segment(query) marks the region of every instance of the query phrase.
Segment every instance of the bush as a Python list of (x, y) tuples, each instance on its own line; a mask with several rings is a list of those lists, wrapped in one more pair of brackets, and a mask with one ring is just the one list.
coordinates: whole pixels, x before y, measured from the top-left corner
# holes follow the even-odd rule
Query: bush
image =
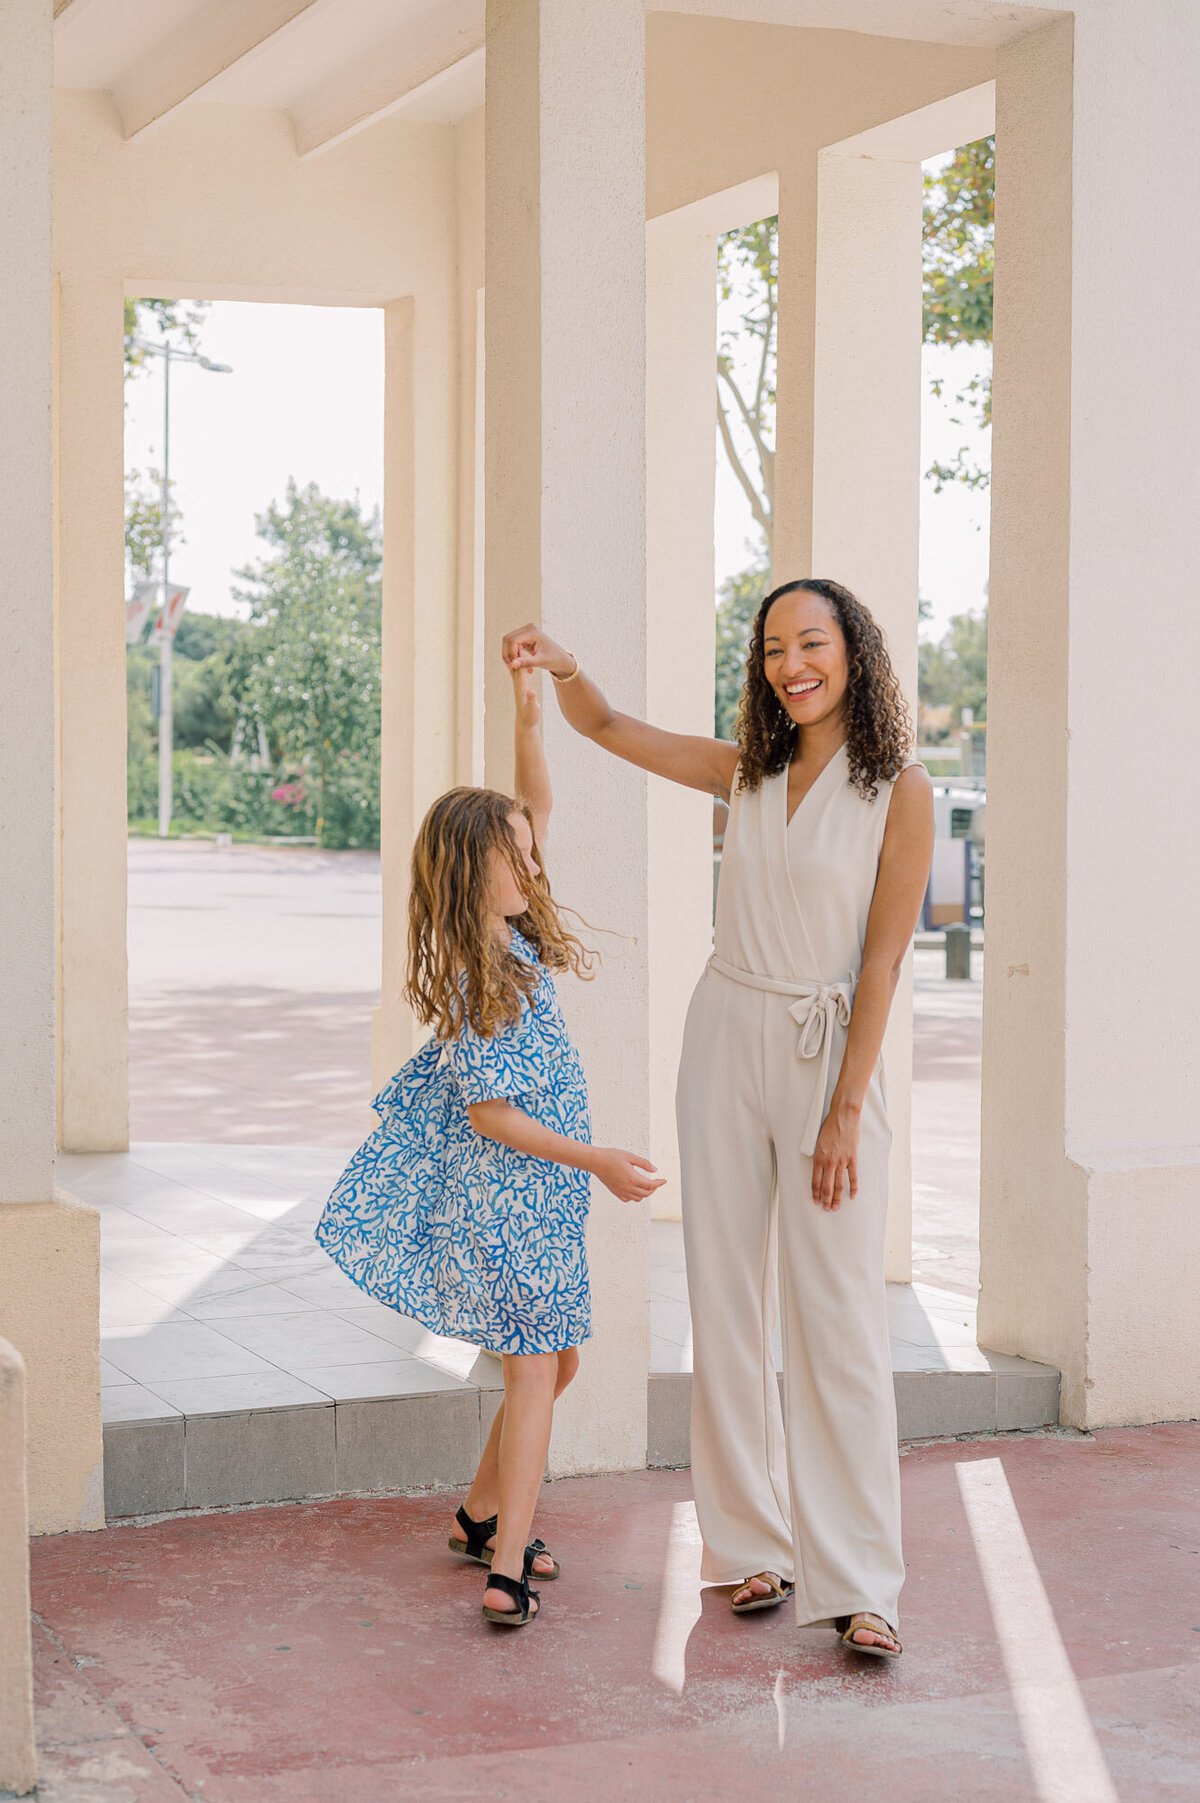
[[(174, 752), (173, 818), (183, 830), (225, 832), (245, 837), (316, 837), (326, 849), (377, 848), (379, 842), (378, 757), (346, 754), (336, 760), (326, 780), (324, 817), (318, 817), (316, 785), (308, 771), (258, 772), (233, 764), (217, 747), (200, 752), (184, 748)], [(127, 788), (129, 821), (153, 821), (158, 814), (158, 757), (152, 752), (129, 760)]]

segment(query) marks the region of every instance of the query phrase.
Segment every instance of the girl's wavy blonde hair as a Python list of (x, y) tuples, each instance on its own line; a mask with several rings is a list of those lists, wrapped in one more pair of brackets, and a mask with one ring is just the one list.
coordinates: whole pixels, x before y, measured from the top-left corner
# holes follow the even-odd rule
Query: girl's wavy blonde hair
[(488, 885), (490, 855), (494, 850), (504, 857), (528, 902), (525, 912), (511, 921), (547, 968), (589, 977), (595, 957), (564, 927), (545, 876), (539, 847), (533, 847), (541, 875), (531, 879), (513, 833), (509, 816), (521, 812), (533, 827), (529, 810), (511, 797), (492, 790), (464, 787), (447, 792), (428, 810), (416, 837), (412, 852), (406, 997), (419, 1019), (444, 1040), (455, 1037), (465, 1023), (486, 1038), (515, 1021), (537, 986), (538, 971), (489, 930)]

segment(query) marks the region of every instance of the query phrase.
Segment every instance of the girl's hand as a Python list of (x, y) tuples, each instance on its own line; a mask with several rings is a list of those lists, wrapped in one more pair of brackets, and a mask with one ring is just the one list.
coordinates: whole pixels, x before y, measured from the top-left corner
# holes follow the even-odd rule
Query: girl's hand
[(505, 635), (502, 652), (504, 661), (513, 673), (523, 669), (544, 668), (561, 677), (571, 676), (576, 667), (575, 658), (535, 625), (531, 624)]
[(515, 668), (511, 669), (516, 709), (516, 721), (518, 729), (535, 730), (541, 719), (541, 705), (527, 668)]
[(813, 1158), (812, 1195), (813, 1202), (830, 1212), (839, 1208), (847, 1185), (850, 1199), (857, 1197), (857, 1158), (861, 1110), (838, 1102), (836, 1098), (820, 1130)]
[(588, 1168), (616, 1198), (624, 1202), (643, 1200), (664, 1184), (666, 1179), (643, 1174), (655, 1172), (655, 1168), (649, 1161), (635, 1154), (614, 1148), (594, 1148)]

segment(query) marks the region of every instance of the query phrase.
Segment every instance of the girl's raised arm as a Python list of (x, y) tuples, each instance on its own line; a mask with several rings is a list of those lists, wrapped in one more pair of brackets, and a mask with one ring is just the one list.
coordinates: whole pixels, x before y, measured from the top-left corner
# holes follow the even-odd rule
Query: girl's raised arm
[(737, 746), (725, 741), (670, 732), (613, 710), (598, 687), (582, 672), (576, 659), (537, 627), (530, 625), (506, 635), (503, 646), (504, 660), (515, 676), (531, 668), (544, 668), (560, 679), (554, 684), (562, 714), (577, 731), (626, 761), (675, 782), (729, 799), (739, 754)]
[(515, 777), (516, 799), (528, 807), (532, 817), (534, 841), (539, 848), (543, 847), (553, 804), (552, 789), (541, 730), (541, 707), (527, 668), (514, 668), (512, 672), (516, 715), (515, 734)]

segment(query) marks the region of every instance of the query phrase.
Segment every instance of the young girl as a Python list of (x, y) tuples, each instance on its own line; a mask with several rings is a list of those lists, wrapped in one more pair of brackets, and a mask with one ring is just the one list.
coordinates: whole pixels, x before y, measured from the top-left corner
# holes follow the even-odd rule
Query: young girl
[(517, 801), (484, 789), (456, 788), (431, 806), (413, 849), (406, 998), (434, 1036), (375, 1098), (381, 1124), (356, 1153), (325, 1208), (316, 1239), (361, 1287), (431, 1330), (481, 1345), (502, 1357), (505, 1396), (449, 1542), (451, 1551), (491, 1567), (482, 1610), (487, 1621), (523, 1626), (540, 1607), (529, 1577), (557, 1578), (560, 1567), (530, 1531), (549, 1446), (553, 1403), (578, 1370), (578, 1347), (591, 1331), (585, 1232), (591, 1175), (622, 1201), (642, 1200), (660, 1185), (651, 1163), (634, 1153), (591, 1146), (584, 1074), (561, 1014), (550, 971), (586, 973), (591, 957), (564, 927), (543, 874), (540, 850), (553, 802), (539, 728), (540, 708), (526, 673), (515, 673)]

